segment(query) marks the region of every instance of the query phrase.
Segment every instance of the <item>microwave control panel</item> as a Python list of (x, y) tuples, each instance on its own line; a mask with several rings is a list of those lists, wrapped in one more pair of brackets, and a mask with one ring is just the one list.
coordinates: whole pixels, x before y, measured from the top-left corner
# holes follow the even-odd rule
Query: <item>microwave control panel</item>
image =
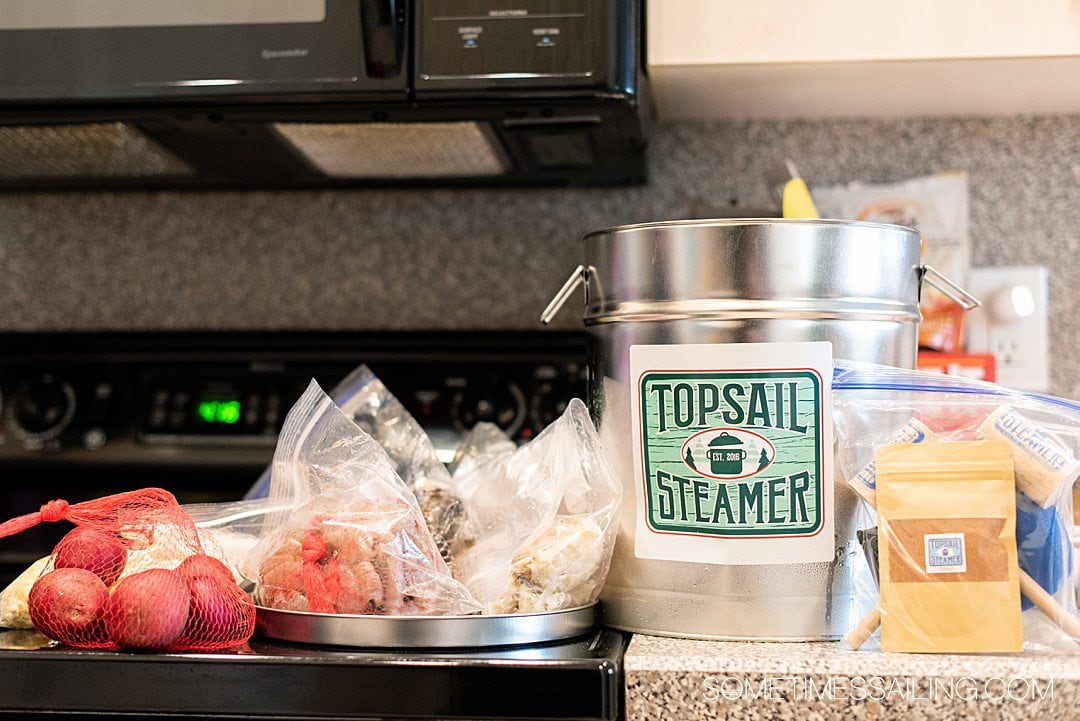
[(614, 31), (610, 18), (613, 3), (605, 0), (524, 0), (517, 2), (502, 0), (429, 0), (419, 5), (417, 18), (418, 28), (417, 89), (443, 82), (468, 83), (501, 82), (522, 85), (538, 84), (548, 79), (558, 79), (563, 86), (569, 84), (594, 85), (602, 70)]

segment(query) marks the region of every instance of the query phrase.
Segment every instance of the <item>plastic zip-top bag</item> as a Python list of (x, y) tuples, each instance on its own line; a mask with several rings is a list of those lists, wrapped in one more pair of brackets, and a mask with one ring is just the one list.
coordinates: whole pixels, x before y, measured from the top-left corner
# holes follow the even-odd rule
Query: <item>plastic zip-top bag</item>
[(553, 611), (587, 605), (597, 600), (609, 567), (617, 528), (616, 518), (623, 491), (601, 449), (597, 432), (582, 401), (573, 399), (561, 417), (526, 444), (514, 451), (486, 428), (487, 439), (459, 464), (454, 478), (465, 496), (470, 518), (464, 532), (472, 545), (456, 557), (456, 574), (484, 606), (486, 613), (525, 613)]
[[(1024, 651), (1045, 648), (1079, 650), (1080, 628), (1075, 593), (1077, 574), (1070, 537), (1073, 520), (1071, 489), (1080, 471), (1080, 403), (1046, 395), (1017, 391), (983, 381), (837, 360), (833, 382), (838, 472), (866, 503), (862, 536), (872, 538), (877, 524), (877, 554), (856, 578), (863, 618), (847, 639), (854, 648), (862, 645), (882, 621), (890, 601), (906, 597), (907, 607), (892, 619), (903, 615), (914, 639), (917, 629), (935, 650), (973, 650), (1002, 627), (990, 625), (939, 643), (928, 629), (945, 627), (928, 619), (929, 607), (916, 607), (941, 591), (941, 598), (956, 598), (968, 583), (1019, 583)], [(877, 577), (871, 571), (887, 561)]]
[[(425, 520), (446, 563), (452, 563), (454, 553), (461, 544), (459, 533), (463, 523), (465, 510), (447, 469), (438, 458), (435, 448), (425, 431), (375, 374), (365, 365), (361, 365), (334, 386), (329, 395), (343, 412), (381, 445), (395, 470), (416, 497)], [(265, 497), (269, 492), (271, 469), (267, 469), (245, 497), (250, 499)]]
[(416, 498), (428, 527), (444, 559), (449, 565), (460, 546), (459, 532), (464, 521), (465, 509), (446, 466), (439, 460), (434, 446), (425, 431), (383, 383), (366, 365), (362, 365), (337, 385), (331, 395), (344, 413), (350, 417), (383, 448), (398, 474)]
[(396, 615), (454, 615), (476, 613), (481, 608), (464, 586), (453, 579), (422, 514), (420, 506), (379, 444), (355, 424), (313, 380), (286, 418), (275, 453), (268, 499), (272, 505), (281, 502), (290, 509), (266, 514), (257, 546), (248, 554), (245, 575), (256, 582), (255, 598), (263, 605), (276, 609), (322, 613)]

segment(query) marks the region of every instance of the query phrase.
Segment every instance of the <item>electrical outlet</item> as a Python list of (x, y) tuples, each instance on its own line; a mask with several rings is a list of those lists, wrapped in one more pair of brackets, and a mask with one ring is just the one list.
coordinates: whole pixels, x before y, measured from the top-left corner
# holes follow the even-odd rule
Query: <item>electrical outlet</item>
[(980, 307), (969, 312), (967, 320), (968, 335), (967, 350), (977, 353), (993, 353), (996, 361), (996, 379), (999, 384), (1018, 389), (1046, 391), (1049, 387), (1047, 312), (1048, 308), (1048, 270), (1041, 266), (1001, 266), (972, 269), (966, 287), (983, 303)]

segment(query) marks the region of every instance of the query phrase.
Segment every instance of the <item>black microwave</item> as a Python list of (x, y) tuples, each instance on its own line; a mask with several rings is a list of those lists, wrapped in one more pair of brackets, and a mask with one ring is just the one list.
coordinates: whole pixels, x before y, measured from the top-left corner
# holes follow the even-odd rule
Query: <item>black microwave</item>
[(385, 184), (620, 184), (644, 181), (647, 110), (643, 60), (643, 0), (251, 0), (216, 3), (192, 0), (7, 0), (0, 4), (0, 190), (194, 188), (266, 188)]

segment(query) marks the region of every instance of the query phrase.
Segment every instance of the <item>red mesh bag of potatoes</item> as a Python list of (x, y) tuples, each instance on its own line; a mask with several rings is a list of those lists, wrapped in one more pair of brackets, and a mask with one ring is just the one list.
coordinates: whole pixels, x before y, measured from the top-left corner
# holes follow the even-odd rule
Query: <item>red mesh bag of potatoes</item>
[(164, 651), (214, 651), (245, 643), (254, 632), (255, 608), (251, 598), (237, 586), (233, 573), (222, 562), (207, 554), (191, 519), (169, 492), (151, 487), (70, 505), (62, 500), (49, 502), (38, 511), (0, 524), (0, 538), (13, 535), (42, 522), (69, 521), (77, 526), (59, 541), (43, 571), (30, 589), (28, 604), (31, 621), (38, 632), (65, 645), (83, 648)]

